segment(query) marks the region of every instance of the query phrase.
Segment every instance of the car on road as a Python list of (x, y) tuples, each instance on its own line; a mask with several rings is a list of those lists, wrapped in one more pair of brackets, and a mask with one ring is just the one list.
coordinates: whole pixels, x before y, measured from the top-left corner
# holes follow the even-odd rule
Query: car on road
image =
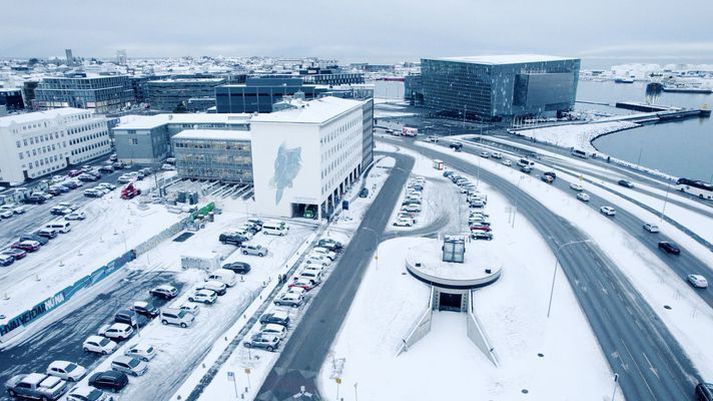
[(601, 213), (607, 216), (612, 217), (616, 215), (616, 211), (613, 207), (609, 206), (604, 206), (600, 207), (600, 213)]
[(251, 271), (251, 266), (247, 263), (237, 261), (239, 262), (233, 262), (225, 264), (222, 268), (228, 270), (232, 271), (237, 274), (246, 274)]
[(67, 382), (57, 377), (39, 373), (31, 373), (29, 374), (22, 374), (14, 376), (7, 381), (5, 385), (8, 393), (11, 397), (17, 397), (42, 400), (44, 401), (57, 400), (68, 391)]
[(651, 233), (658, 233), (660, 232), (660, 228), (656, 225), (654, 224), (646, 223), (643, 225), (643, 229)]
[(480, 156), (484, 158), (490, 158), (490, 153), (486, 151), (482, 151), (481, 153), (480, 151)]
[(512, 166), (512, 161), (508, 159), (504, 159), (501, 163), (503, 165), (508, 167)]
[(530, 174), (532, 172), (532, 168), (529, 166), (524, 166), (520, 168), (520, 171), (526, 174)]
[(17, 242), (11, 245), (12, 248), (20, 249), (27, 252), (34, 252), (40, 249), (40, 244), (38, 241), (30, 240), (25, 240), (23, 241)]
[(116, 393), (122, 390), (128, 383), (128, 377), (125, 373), (111, 370), (112, 371), (97, 372), (91, 376), (88, 382), (93, 387), (103, 390), (108, 390)]
[(9, 210), (0, 210), (0, 217), (4, 218), (6, 219), (11, 218), (14, 216), (14, 212), (13, 211), (8, 209)]
[(449, 144), (449, 148), (453, 149), (457, 152), (459, 152), (462, 150), (463, 144), (459, 142), (453, 142)]
[(146, 343), (138, 343), (131, 346), (124, 351), (124, 355), (130, 357), (139, 359), (143, 361), (147, 362), (154, 358), (156, 354), (156, 349), (153, 345)]
[(227, 284), (221, 281), (217, 280), (209, 280), (197, 285), (196, 289), (201, 290), (209, 290), (215, 292), (219, 297), (225, 294), (227, 290)]
[(64, 216), (65, 219), (71, 221), (76, 221), (85, 220), (86, 216), (85, 212), (81, 211), (76, 211), (68, 214)]
[(492, 158), (497, 159), (502, 159), (503, 157), (502, 153), (498, 152), (493, 152), (491, 156)]
[(581, 201), (584, 202), (589, 202), (590, 198), (590, 195), (586, 193), (582, 192), (581, 192), (577, 194), (576, 198)]
[(108, 338), (112, 340), (124, 340), (130, 337), (134, 333), (134, 329), (130, 325), (123, 323), (114, 323), (105, 325), (99, 328), (98, 333), (100, 335)]
[(277, 336), (269, 334), (258, 333), (255, 334), (248, 340), (243, 343), (246, 348), (259, 348), (264, 349), (271, 352), (277, 350), (281, 339)]
[(667, 241), (662, 241), (658, 242), (658, 248), (669, 254), (680, 255), (681, 251), (677, 244)]
[(149, 291), (150, 295), (160, 298), (167, 299), (171, 299), (175, 298), (178, 294), (178, 289), (170, 285), (163, 284), (158, 286), (154, 288)]
[(302, 305), (304, 297), (301, 293), (291, 292), (289, 291), (284, 293), (278, 298), (273, 303), (279, 306), (283, 306), (298, 307)]
[(290, 318), (288, 313), (284, 311), (274, 311), (272, 312), (268, 312), (261, 316), (259, 320), (261, 324), (269, 324), (267, 323), (279, 324), (286, 327), (289, 326)]
[(217, 300), (217, 294), (213, 291), (206, 289), (198, 289), (188, 296), (188, 301), (193, 302), (207, 304), (214, 304)]
[(67, 361), (57, 360), (49, 364), (46, 371), (47, 374), (58, 377), (63, 380), (71, 381), (76, 382), (82, 379), (87, 372), (86, 368), (82, 367), (82, 366), (72, 362)]
[(697, 274), (689, 274), (688, 276), (687, 274), (687, 279), (690, 284), (696, 288), (707, 288), (708, 284), (707, 280), (704, 276)]
[(618, 185), (623, 186), (629, 188), (633, 188), (634, 186), (633, 182), (630, 181), (625, 179), (622, 179), (618, 181)]
[(426, 139), (428, 142), (437, 143), (439, 140), (438, 136), (433, 135), (429, 135)]
[(160, 315), (161, 323), (165, 325), (176, 325), (181, 327), (186, 328), (190, 326), (194, 323), (195, 318), (195, 314), (189, 312), (183, 309), (169, 308), (163, 308)]
[(67, 396), (67, 401), (114, 401), (113, 397), (109, 395), (104, 393), (99, 389), (84, 385), (74, 386)]
[(134, 376), (140, 376), (144, 374), (148, 368), (148, 364), (144, 361), (133, 357), (123, 355), (117, 357), (111, 362), (111, 366), (112, 370)]
[(581, 184), (572, 182), (569, 186), (572, 190), (580, 192), (583, 191), (583, 187)]
[(159, 312), (157, 308), (147, 302), (143, 301), (136, 301), (128, 308), (132, 311), (147, 318), (151, 319), (159, 315)]
[(265, 247), (261, 245), (244, 244), (242, 245), (241, 246), (241, 251), (243, 255), (256, 255), (262, 257), (267, 255), (269, 250)]
[(85, 340), (83, 344), (83, 350), (86, 352), (92, 352), (107, 355), (115, 351), (117, 347), (117, 343), (105, 337), (96, 335), (92, 335)]

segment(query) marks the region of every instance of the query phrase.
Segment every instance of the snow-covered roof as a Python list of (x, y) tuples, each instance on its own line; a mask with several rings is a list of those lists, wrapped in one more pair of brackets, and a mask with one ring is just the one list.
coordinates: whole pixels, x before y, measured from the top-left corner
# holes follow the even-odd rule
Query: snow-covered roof
[(179, 124), (200, 124), (204, 123), (243, 124), (249, 123), (251, 114), (245, 113), (192, 113), (190, 114), (159, 114), (151, 116), (141, 116), (133, 115), (120, 118), (120, 124), (114, 129), (149, 129), (170, 123)]
[(275, 122), (298, 123), (323, 123), (342, 114), (362, 106), (363, 102), (355, 100), (345, 99), (328, 96), (308, 101), (303, 101), (299, 99), (293, 99), (287, 103), (295, 107), (266, 114), (261, 114), (252, 118), (252, 122)]
[(434, 58), (431, 60), (437, 60), (459, 62), (479, 64), (499, 65), (504, 64), (513, 64), (537, 62), (545, 62), (567, 60), (575, 60), (576, 58), (565, 57), (545, 55), (529, 54), (511, 54), (509, 55), (492, 55), (470, 56), (446, 57), (438, 58)]
[(53, 119), (59, 116), (66, 116), (78, 114), (88, 113), (88, 110), (76, 108), (58, 108), (44, 111), (30, 112), (32, 113), (14, 114), (0, 117), (0, 127), (6, 127), (12, 124), (20, 124), (49, 119)]
[(247, 141), (251, 141), (251, 135), (249, 131), (233, 130), (223, 130), (201, 129), (189, 129), (180, 132), (172, 137), (176, 139), (201, 139), (224, 140)]

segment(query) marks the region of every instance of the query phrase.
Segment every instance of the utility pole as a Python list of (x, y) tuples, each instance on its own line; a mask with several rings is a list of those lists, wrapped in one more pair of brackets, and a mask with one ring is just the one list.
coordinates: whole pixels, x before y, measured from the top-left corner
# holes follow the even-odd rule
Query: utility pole
[(667, 182), (667, 189), (664, 203), (661, 211), (660, 218), (660, 224), (662, 224), (663, 223), (664, 215), (668, 200), (670, 188), (670, 184), (671, 183)]
[(611, 399), (611, 401), (614, 401), (617, 390), (617, 387), (619, 376), (616, 372), (614, 375), (614, 387)]

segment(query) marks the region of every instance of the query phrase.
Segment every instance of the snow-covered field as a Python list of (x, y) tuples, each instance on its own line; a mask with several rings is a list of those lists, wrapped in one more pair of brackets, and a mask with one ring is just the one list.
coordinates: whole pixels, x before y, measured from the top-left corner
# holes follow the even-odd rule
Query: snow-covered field
[[(614, 222), (568, 195), (533, 177), (528, 176), (520, 182), (520, 188), (526, 191), (548, 208), (570, 221), (594, 240), (597, 244), (618, 266), (671, 331), (705, 378), (713, 375), (713, 351), (703, 333), (713, 332), (713, 310), (683, 281), (652, 252), (656, 250), (645, 246), (619, 228)], [(490, 161), (481, 165), (516, 185), (523, 175), (514, 169)], [(459, 153), (454, 156), (475, 163), (478, 156)], [(424, 143), (417, 145), (444, 152), (442, 147)], [(663, 305), (672, 306), (671, 310), (664, 309)]]
[[(424, 240), (410, 237), (393, 239), (380, 244), (378, 266), (373, 262), (366, 274), (338, 338), (333, 347), (333, 357), (327, 360), (321, 371), (321, 394), (328, 399), (336, 399), (335, 365), (345, 364), (341, 373), (340, 397), (346, 400), (365, 399), (419, 400), (460, 399), (465, 394), (474, 399), (516, 399), (527, 389), (529, 398), (539, 400), (567, 400), (587, 393), (589, 399), (601, 399), (612, 391), (611, 373), (566, 281), (561, 279), (557, 284), (552, 317), (546, 320), (547, 296), (555, 260), (544, 242), (527, 222), (519, 218), (512, 228), (511, 208), (504, 198), (482, 183), (481, 189), (490, 198), (486, 210), (490, 214), (496, 239), (488, 244), (497, 247), (497, 254), (502, 256), (503, 275), (497, 283), (476, 293), (475, 308), (500, 359), (500, 367), (496, 368), (470, 341), (466, 334), (466, 315), (452, 312), (435, 312), (430, 333), (402, 355), (396, 356), (402, 341), (428, 302), (429, 289), (406, 273), (404, 263), (406, 250)], [(587, 371), (588, 375), (576, 375), (569, 373)]]
[(617, 121), (613, 122), (577, 124), (560, 125), (556, 126), (523, 130), (518, 130), (517, 134), (543, 142), (566, 148), (574, 148), (591, 153), (597, 151), (591, 144), (592, 140), (600, 136), (614, 132), (637, 127), (640, 125), (638, 124), (626, 121)]

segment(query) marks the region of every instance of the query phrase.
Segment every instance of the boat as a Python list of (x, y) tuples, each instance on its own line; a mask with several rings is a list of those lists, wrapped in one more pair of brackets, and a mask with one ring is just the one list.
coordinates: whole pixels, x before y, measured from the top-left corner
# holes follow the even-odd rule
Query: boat
[(621, 78), (615, 78), (614, 82), (617, 83), (621, 83), (630, 84), (634, 83), (634, 79), (630, 78), (625, 78), (619, 77)]
[(708, 88), (688, 87), (668, 87), (664, 86), (663, 90), (664, 92), (681, 93), (707, 94), (713, 93), (713, 89)]

